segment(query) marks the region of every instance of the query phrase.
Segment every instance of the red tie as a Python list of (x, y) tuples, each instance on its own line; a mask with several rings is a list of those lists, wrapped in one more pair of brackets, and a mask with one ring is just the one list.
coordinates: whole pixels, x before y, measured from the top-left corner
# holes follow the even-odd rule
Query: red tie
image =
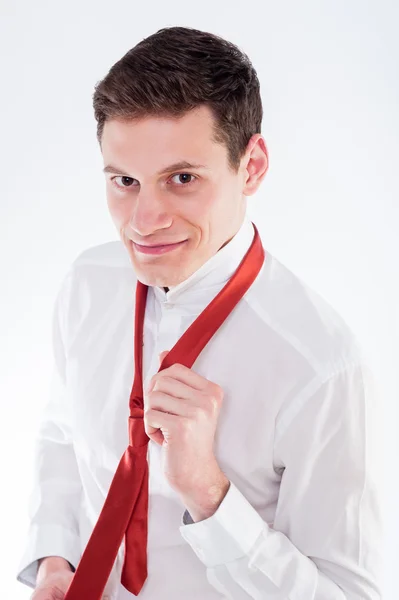
[[(142, 346), (145, 310), (148, 287), (137, 280), (136, 294), (134, 350), (135, 364), (134, 382), (130, 396), (129, 444), (118, 465), (102, 510), (81, 558), (64, 600), (100, 600), (122, 542), (125, 535), (125, 554), (121, 580), (124, 587), (134, 595), (138, 595), (147, 577), (148, 476), (147, 452), (149, 439), (145, 431), (142, 374)], [(158, 372), (176, 363), (191, 367), (202, 350), (255, 280), (263, 264), (265, 254), (257, 228), (254, 224), (255, 235), (251, 246), (235, 272), (224, 287), (190, 326), (163, 360)]]

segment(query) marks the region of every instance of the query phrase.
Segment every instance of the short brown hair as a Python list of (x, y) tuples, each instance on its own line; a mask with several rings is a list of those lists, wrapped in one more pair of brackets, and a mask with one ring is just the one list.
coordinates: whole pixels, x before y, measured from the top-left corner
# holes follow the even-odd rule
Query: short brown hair
[(100, 144), (105, 121), (114, 117), (127, 121), (149, 116), (181, 117), (189, 110), (207, 104), (215, 118), (214, 141), (227, 146), (229, 166), (236, 171), (251, 136), (261, 132), (262, 110), (259, 81), (256, 72), (247, 55), (232, 43), (216, 35), (187, 27), (168, 27), (160, 30), (141, 41), (112, 66), (105, 78), (96, 84), (93, 96), (93, 104), (97, 127), (97, 138)]

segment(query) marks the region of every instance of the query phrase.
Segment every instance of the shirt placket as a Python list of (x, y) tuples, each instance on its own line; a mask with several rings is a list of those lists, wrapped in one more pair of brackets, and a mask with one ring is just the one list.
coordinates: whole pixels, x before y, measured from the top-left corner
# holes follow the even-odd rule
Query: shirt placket
[[(166, 301), (161, 303), (161, 314), (155, 338), (154, 352), (152, 358), (150, 372), (148, 378), (148, 383), (153, 375), (157, 373), (160, 365), (159, 356), (162, 351), (171, 350), (177, 341), (181, 336), (182, 318), (177, 306), (170, 302)], [(161, 471), (160, 447), (150, 442), (148, 455), (150, 484), (151, 491), (168, 495), (168, 488), (167, 483)]]

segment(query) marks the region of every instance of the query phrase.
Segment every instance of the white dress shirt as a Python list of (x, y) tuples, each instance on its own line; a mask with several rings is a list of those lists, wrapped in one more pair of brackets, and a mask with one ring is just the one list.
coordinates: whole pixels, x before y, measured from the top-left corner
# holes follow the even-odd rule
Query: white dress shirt
[[(142, 600), (214, 600), (218, 599), (323, 600), (380, 600), (381, 533), (380, 506), (372, 470), (372, 413), (374, 405), (372, 373), (352, 331), (330, 305), (267, 251), (263, 241), (266, 257), (257, 279), (196, 360), (192, 370), (222, 387), (224, 394), (214, 446), (217, 462), (232, 484), (215, 514), (202, 521), (192, 523), (179, 496), (169, 485), (162, 471), (160, 446), (151, 441), (148, 446), (149, 480), (148, 577), (139, 595)], [(119, 240), (86, 249), (73, 262), (58, 293), (53, 314), (54, 370), (49, 398), (43, 416), (35, 450), (35, 482), (30, 501), (30, 528), (17, 579), (33, 588), (40, 556), (62, 556), (76, 567), (101, 510), (117, 465), (129, 442), (128, 433), (129, 397), (134, 376), (133, 336), (136, 277), (126, 249)], [(170, 349), (233, 275), (253, 240), (254, 230), (248, 215), (234, 238), (184, 282), (165, 292), (163, 288), (149, 287), (144, 327), (143, 370), (144, 389), (159, 368), (159, 353)], [(133, 600), (133, 596), (120, 583), (124, 549), (122, 544), (102, 598), (113, 600)]]

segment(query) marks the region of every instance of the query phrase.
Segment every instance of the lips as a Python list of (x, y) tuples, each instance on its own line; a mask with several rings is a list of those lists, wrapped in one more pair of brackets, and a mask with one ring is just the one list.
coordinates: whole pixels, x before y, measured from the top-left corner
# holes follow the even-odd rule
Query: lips
[(179, 242), (153, 246), (148, 246), (142, 245), (132, 242), (133, 248), (138, 252), (145, 254), (162, 254), (173, 250), (183, 245), (187, 240), (182, 240), (184, 241)]
[(166, 246), (179, 244), (186, 240), (184, 240), (180, 242), (166, 243), (160, 243), (151, 245), (147, 245), (136, 243), (138, 242), (132, 242), (135, 244), (141, 247), (148, 248), (153, 248), (162, 247)]

